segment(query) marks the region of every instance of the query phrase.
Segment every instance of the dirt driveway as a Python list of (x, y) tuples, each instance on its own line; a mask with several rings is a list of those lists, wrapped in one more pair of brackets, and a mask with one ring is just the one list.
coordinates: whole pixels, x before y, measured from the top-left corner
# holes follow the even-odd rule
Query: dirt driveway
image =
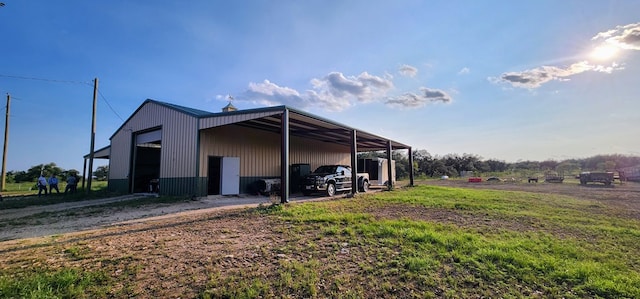
[[(55, 235), (67, 233), (128, 224), (130, 223), (157, 220), (161, 218), (175, 217), (188, 214), (207, 213), (214, 210), (235, 209), (257, 206), (261, 204), (270, 204), (277, 200), (262, 196), (211, 196), (198, 199), (164, 204), (149, 204), (135, 207), (113, 204), (120, 202), (136, 200), (150, 195), (130, 195), (118, 197), (65, 203), (51, 205), (26, 207), (28, 208), (0, 210), (0, 241)], [(322, 198), (304, 197), (292, 197), (290, 201), (317, 200)]]
[[(278, 200), (267, 197), (257, 196), (213, 196), (192, 200), (163, 204), (149, 204), (135, 207), (112, 204), (117, 202), (135, 200), (148, 195), (129, 195), (120, 197), (31, 207), (20, 209), (0, 210), (0, 241), (47, 236), (150, 221), (189, 215), (204, 214), (226, 209), (238, 209), (270, 204)], [(596, 200), (608, 205), (622, 207), (629, 217), (640, 219), (640, 183), (630, 182), (608, 186), (593, 184), (582, 186), (576, 183), (549, 183), (495, 182), (470, 183), (463, 180), (430, 180), (419, 184), (440, 185), (445, 186), (549, 193), (568, 195), (580, 198)], [(314, 197), (292, 196), (291, 201), (327, 200), (327, 197)]]

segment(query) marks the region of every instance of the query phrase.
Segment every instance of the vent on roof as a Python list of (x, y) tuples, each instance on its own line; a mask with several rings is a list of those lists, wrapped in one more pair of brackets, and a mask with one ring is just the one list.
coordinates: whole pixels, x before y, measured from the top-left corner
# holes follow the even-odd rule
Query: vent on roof
[(233, 97), (229, 95), (228, 97), (229, 101), (229, 102), (226, 106), (222, 108), (222, 111), (225, 112), (237, 111), (237, 109), (236, 107), (232, 105), (231, 101), (233, 100)]

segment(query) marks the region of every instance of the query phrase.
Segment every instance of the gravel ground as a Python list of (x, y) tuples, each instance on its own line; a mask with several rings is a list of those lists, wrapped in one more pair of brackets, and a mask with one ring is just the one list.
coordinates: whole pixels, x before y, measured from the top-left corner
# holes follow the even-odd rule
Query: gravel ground
[[(218, 209), (236, 209), (257, 206), (261, 204), (270, 204), (275, 201), (268, 197), (256, 196), (211, 196), (189, 201), (178, 202), (167, 204), (161, 204), (145, 205), (137, 207), (121, 206), (106, 206), (112, 203), (135, 200), (149, 195), (130, 195), (119, 197), (64, 203), (42, 206), (32, 206), (28, 208), (0, 210), (0, 241), (47, 236), (114, 226), (159, 219), (163, 217), (174, 217), (190, 213), (205, 213)], [(294, 197), (291, 201), (312, 200), (312, 198)]]
[[(231, 209), (239, 209), (277, 202), (277, 200), (261, 196), (211, 196), (189, 201), (178, 202), (167, 204), (152, 204), (135, 207), (125, 206), (105, 206), (117, 202), (135, 200), (148, 195), (144, 194), (66, 203), (43, 206), (35, 206), (19, 209), (0, 210), (0, 241), (48, 236), (128, 224), (152, 221), (187, 215), (203, 214), (218, 210)], [(600, 201), (606, 204), (623, 207), (629, 217), (640, 219), (640, 184), (631, 182), (617, 183), (611, 186), (592, 184), (581, 186), (576, 183), (526, 183), (509, 181), (472, 183), (462, 180), (430, 180), (419, 184), (424, 184), (476, 188), (562, 194)], [(291, 201), (327, 200), (327, 197), (314, 197), (292, 196)]]

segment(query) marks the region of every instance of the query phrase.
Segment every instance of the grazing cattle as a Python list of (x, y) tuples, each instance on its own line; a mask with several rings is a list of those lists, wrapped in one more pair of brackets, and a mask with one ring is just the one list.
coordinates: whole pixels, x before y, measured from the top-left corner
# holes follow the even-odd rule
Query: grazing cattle
[(528, 183), (532, 183), (533, 182), (537, 183), (538, 182), (538, 178), (537, 177), (535, 178), (530, 178), (532, 177), (528, 178)]

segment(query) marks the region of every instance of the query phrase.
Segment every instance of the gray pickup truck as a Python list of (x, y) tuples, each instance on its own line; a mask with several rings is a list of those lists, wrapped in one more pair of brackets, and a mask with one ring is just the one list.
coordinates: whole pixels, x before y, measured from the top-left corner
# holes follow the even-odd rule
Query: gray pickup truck
[[(313, 172), (307, 175), (302, 178), (300, 188), (305, 196), (315, 193), (322, 192), (329, 196), (333, 196), (340, 191), (350, 191), (352, 187), (352, 183), (351, 179), (352, 173), (350, 167), (345, 165), (324, 165), (319, 167)], [(368, 191), (369, 185), (369, 175), (366, 173), (358, 173), (358, 191), (363, 192)]]

